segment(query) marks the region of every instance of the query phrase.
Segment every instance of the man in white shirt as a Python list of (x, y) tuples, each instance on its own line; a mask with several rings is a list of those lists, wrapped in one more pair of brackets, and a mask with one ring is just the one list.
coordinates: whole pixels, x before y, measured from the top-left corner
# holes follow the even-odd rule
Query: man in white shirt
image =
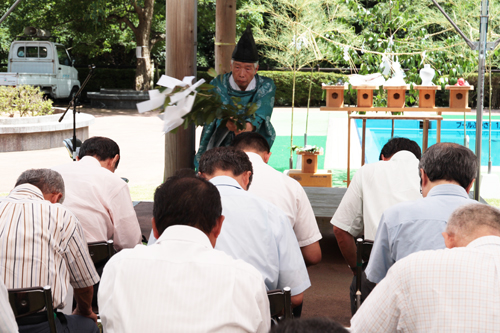
[(490, 206), (477, 203), (459, 207), (450, 217), (443, 236), (447, 249), (420, 251), (398, 261), (392, 266), (387, 275), (376, 287), (351, 320), (351, 332), (458, 332), (462, 331), (479, 332), (496, 332), (500, 326), (500, 304), (498, 297), (500, 290), (500, 210)]
[(252, 266), (240, 260), (235, 260), (223, 252), (213, 249), (220, 234), (224, 219), (220, 196), (214, 185), (203, 179), (194, 177), (193, 171), (191, 176), (174, 176), (158, 187), (155, 192), (152, 225), (157, 242), (151, 246), (138, 245), (133, 249), (126, 249), (114, 256), (105, 266), (98, 297), (103, 327), (106, 332), (268, 332), (270, 327), (270, 311), (265, 285), (259, 272)]
[(77, 161), (51, 168), (59, 172), (63, 177), (66, 187), (66, 195), (64, 206), (68, 207), (78, 218), (83, 227), (87, 242), (104, 241), (112, 239), (116, 250), (133, 247), (142, 241), (140, 228), (127, 185), (120, 177), (114, 174), (120, 159), (120, 151), (118, 145), (113, 140), (103, 137), (93, 137), (86, 140), (81, 146)]
[(252, 165), (246, 154), (242, 151), (227, 147), (218, 147), (205, 152), (200, 159), (199, 170), (202, 176), (210, 180), (218, 189), (222, 199), (223, 214), (226, 218), (215, 249), (221, 250), (235, 258), (244, 260), (258, 269), (262, 276), (268, 289), (282, 289), (287, 286), (291, 288), (292, 305), (299, 308), (293, 313), (299, 317), (303, 298), (303, 292), (311, 285), (306, 267), (296, 238), (286, 215), (276, 206), (246, 191), (252, 180)]
[[(421, 155), (421, 150), (417, 143), (409, 139), (396, 137), (389, 140), (382, 149), (379, 162), (364, 165), (356, 173), (331, 221), (337, 241), (344, 258), (355, 275), (356, 273), (356, 248), (354, 238), (364, 234), (364, 239), (374, 241), (378, 225), (383, 212), (388, 208), (398, 203), (418, 199), (422, 197), (420, 193), (420, 182), (418, 166)], [(362, 301), (375, 285), (367, 281), (363, 272), (362, 279)], [(355, 309), (354, 300), (356, 281), (354, 275), (350, 290), (351, 300), (351, 310), (354, 315)]]
[(248, 191), (274, 204), (286, 213), (289, 219), (300, 246), (302, 254), (307, 265), (313, 265), (321, 262), (321, 250), (319, 241), (322, 237), (318, 227), (314, 213), (306, 193), (302, 186), (294, 179), (276, 170), (267, 164), (271, 156), (270, 147), (266, 139), (258, 133), (252, 132), (244, 132), (235, 137), (232, 144), (234, 148), (242, 150), (247, 154), (252, 164), (253, 170), (253, 174), (252, 185)]

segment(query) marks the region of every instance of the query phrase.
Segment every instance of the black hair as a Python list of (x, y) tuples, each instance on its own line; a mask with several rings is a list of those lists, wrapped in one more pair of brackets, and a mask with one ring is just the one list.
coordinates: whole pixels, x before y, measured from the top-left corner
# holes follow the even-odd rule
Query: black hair
[(249, 171), (251, 172), (248, 186), (250, 186), (253, 176), (253, 169), (252, 164), (247, 154), (240, 150), (235, 149), (232, 147), (218, 147), (206, 151), (201, 157), (199, 164), (199, 172), (208, 175), (213, 175), (218, 170), (227, 171), (231, 171), (234, 176), (238, 176), (245, 172)]
[[(92, 156), (96, 157), (100, 161), (104, 161), (110, 158), (114, 158), (115, 156), (120, 154), (120, 150), (117, 143), (111, 139), (104, 137), (100, 137), (96, 136), (85, 140), (80, 148), (78, 157), (81, 159), (85, 156)], [(119, 159), (118, 157), (115, 167), (116, 168), (118, 167)]]
[(471, 150), (459, 144), (446, 142), (448, 143), (437, 143), (427, 149), (420, 160), (419, 169), (423, 169), (430, 181), (442, 180), (455, 181), (459, 183), (464, 189), (475, 179), (478, 163), (477, 158)]
[(414, 154), (416, 158), (420, 160), (421, 156), (421, 150), (419, 146), (416, 142), (406, 138), (398, 137), (393, 137), (384, 145), (379, 156), (379, 160), (382, 160), (382, 154), (385, 158), (389, 158), (398, 152), (404, 150), (409, 151)]
[(324, 317), (317, 317), (319, 318), (296, 319), (292, 319), (286, 320), (273, 327), (270, 333), (315, 333), (319, 332), (326, 333), (346, 333), (348, 332), (343, 326), (331, 319)]
[(153, 214), (157, 229), (160, 235), (170, 226), (177, 225), (184, 225), (196, 227), (208, 235), (216, 225), (217, 219), (222, 215), (222, 208), (220, 195), (216, 187), (210, 182), (195, 175), (194, 171), (188, 172), (183, 169), (175, 175), (167, 179), (167, 181), (156, 188), (154, 196)]
[(263, 152), (270, 153), (270, 148), (269, 144), (265, 138), (261, 134), (254, 132), (243, 132), (236, 136), (233, 140), (231, 146), (237, 149), (243, 150), (247, 149), (251, 149), (257, 152)]

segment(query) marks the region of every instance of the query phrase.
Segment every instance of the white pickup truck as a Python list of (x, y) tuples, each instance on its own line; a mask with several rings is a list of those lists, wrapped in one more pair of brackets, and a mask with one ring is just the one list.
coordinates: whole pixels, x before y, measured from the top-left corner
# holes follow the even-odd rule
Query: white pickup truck
[(12, 43), (10, 48), (8, 60), (8, 72), (0, 73), (0, 85), (16, 86), (21, 85), (27, 85), (38, 86), (47, 95), (54, 99), (71, 98), (78, 90), (80, 86), (77, 70), (73, 67), (73, 63), (65, 47), (61, 44), (48, 41), (24, 40), (19, 40)]

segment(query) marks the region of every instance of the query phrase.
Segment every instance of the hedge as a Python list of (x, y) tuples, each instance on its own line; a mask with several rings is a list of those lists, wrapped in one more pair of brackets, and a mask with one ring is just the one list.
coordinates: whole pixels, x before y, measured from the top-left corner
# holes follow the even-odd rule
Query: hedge
[[(100, 87), (107, 88), (133, 89), (135, 74), (135, 69), (98, 69), (93, 77), (87, 85), (86, 91), (99, 91)], [(259, 74), (271, 78), (276, 84), (276, 91), (275, 106), (291, 106), (293, 79), (293, 73), (282, 71), (259, 71)], [(340, 79), (345, 79), (347, 75), (325, 72), (314, 72), (312, 80), (313, 84), (311, 94), (310, 106), (325, 106), (321, 84), (324, 83), (336, 82)], [(307, 106), (310, 73), (306, 72), (296, 72), (295, 105), (302, 107)], [(492, 100), (492, 107), (496, 109), (500, 108), (500, 73), (492, 73), (492, 80), (493, 89)], [(477, 99), (477, 74), (471, 74), (465, 78), (470, 84), (475, 86), (475, 90), (469, 92), (469, 106), (475, 107)], [(444, 107), (448, 106), (449, 100), (449, 91), (436, 91), (436, 106)], [(489, 104), (489, 79), (487, 74), (485, 77), (485, 97), (484, 104), (486, 108)], [(84, 80), (88, 72), (87, 68), (78, 68), (81, 83)], [(197, 74), (198, 78), (204, 78), (208, 83), (212, 79), (206, 72), (198, 71)], [(164, 70), (159, 70), (156, 75), (160, 75), (164, 74)]]
[[(83, 97), (85, 100), (87, 91), (98, 91), (102, 88), (119, 89), (133, 89), (134, 85), (135, 69), (116, 69), (98, 68), (84, 90)], [(291, 106), (293, 74), (292, 72), (278, 71), (260, 71), (259, 74), (273, 79), (276, 85), (276, 95), (275, 106)], [(341, 78), (346, 79), (345, 75), (333, 73), (321, 72), (314, 72), (312, 80), (313, 82), (310, 106), (321, 106), (325, 105), (321, 83), (337, 82)], [(297, 72), (296, 79), (295, 105), (302, 107), (307, 105), (310, 72)], [(492, 80), (493, 89), (492, 100), (492, 107), (496, 109), (500, 108), (500, 73), (492, 73)], [(476, 88), (469, 93), (469, 106), (475, 107), (477, 99), (477, 74), (472, 74), (464, 78)], [(449, 105), (449, 91), (436, 91), (436, 106), (444, 107)], [(485, 107), (489, 107), (489, 79), (487, 74), (485, 77), (485, 98), (484, 103)], [(88, 73), (88, 68), (77, 68), (79, 73), (79, 77), (80, 83), (84, 81)], [(206, 72), (198, 71), (197, 74), (198, 78), (203, 78), (208, 82), (212, 79)], [(160, 75), (164, 74), (164, 70), (158, 70), (156, 75)], [(7, 70), (2, 67), (1, 71)]]

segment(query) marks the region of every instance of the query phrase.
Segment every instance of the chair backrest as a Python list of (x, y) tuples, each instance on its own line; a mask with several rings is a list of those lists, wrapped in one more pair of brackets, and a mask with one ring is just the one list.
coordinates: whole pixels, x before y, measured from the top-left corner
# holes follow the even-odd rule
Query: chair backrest
[(14, 289), (8, 290), (10, 304), (13, 310), (13, 312), (16, 318), (20, 318), (26, 316), (39, 312), (46, 308), (48, 325), (51, 332), (56, 333), (56, 328), (52, 301), (51, 286), (46, 286), (44, 287), (38, 287)]
[(362, 292), (361, 294), (362, 282), (362, 275), (364, 264), (368, 262), (371, 252), (373, 245), (373, 241), (364, 240), (363, 238), (357, 238), (356, 241), (357, 252), (356, 265), (357, 263), (356, 272), (356, 300), (355, 305), (358, 310), (362, 302), (361, 303)]
[(116, 252), (114, 248), (112, 239), (107, 241), (103, 241), (95, 242), (88, 243), (88, 249), (95, 267), (103, 266)]
[(275, 324), (281, 320), (293, 318), (292, 311), (291, 295), (291, 291), (290, 287), (284, 287), (283, 290), (278, 289), (274, 290), (271, 290), (267, 292), (270, 305), (270, 312), (272, 320)]

